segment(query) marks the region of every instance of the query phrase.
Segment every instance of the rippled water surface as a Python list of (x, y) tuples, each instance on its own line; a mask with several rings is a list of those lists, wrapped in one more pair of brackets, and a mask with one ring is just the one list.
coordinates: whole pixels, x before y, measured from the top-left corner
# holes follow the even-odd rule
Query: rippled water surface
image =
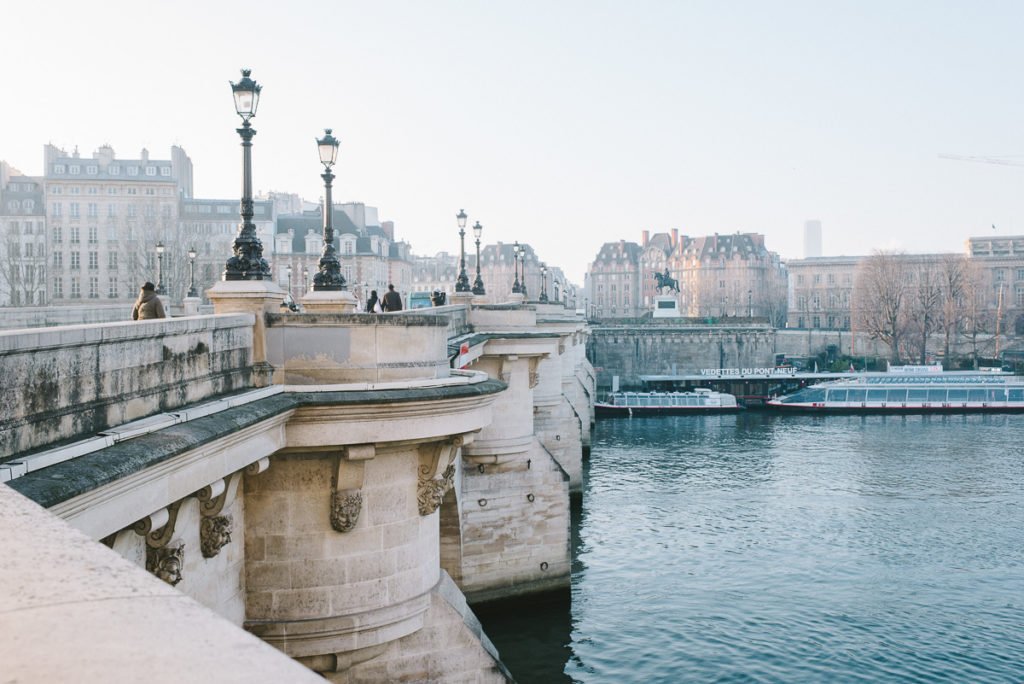
[(1024, 416), (797, 416), (749, 412), (729, 416), (629, 418), (598, 421), (575, 534), (571, 599), (493, 607), (481, 612), (485, 627), (519, 682), (1024, 682)]

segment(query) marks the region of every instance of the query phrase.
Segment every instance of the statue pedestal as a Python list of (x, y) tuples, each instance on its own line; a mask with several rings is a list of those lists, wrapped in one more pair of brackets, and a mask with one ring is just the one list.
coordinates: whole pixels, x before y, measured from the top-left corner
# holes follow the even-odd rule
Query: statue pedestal
[(182, 302), (183, 306), (183, 316), (192, 316), (199, 315), (199, 313), (201, 302), (201, 298), (197, 297), (185, 297)]
[(659, 295), (654, 298), (653, 318), (679, 318), (681, 315), (678, 306), (678, 301), (676, 297), (669, 295)]
[(507, 298), (506, 302), (514, 304), (523, 304), (525, 300), (525, 296), (521, 293), (510, 293)]

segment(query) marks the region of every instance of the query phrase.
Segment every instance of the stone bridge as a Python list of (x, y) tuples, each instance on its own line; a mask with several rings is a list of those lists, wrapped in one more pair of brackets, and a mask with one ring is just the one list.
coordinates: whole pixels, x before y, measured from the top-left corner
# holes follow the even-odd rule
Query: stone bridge
[(582, 459), (589, 446), (595, 378), (585, 356), (588, 329), (575, 313), (550, 304), (477, 305), (465, 297), (450, 306), (384, 315), (340, 313), (325, 306), (315, 313), (279, 313), (283, 294), (270, 283), (245, 283), (215, 297), (217, 315), (0, 332), (0, 500), (0, 523), (7, 548), (0, 570), (5, 592), (0, 601), (0, 662), (13, 680), (111, 681), (137, 670), (139, 680), (174, 681), (201, 677), (218, 681), (317, 681), (316, 672), (331, 681), (512, 681), (468, 604), (569, 586), (569, 497), (581, 487)]

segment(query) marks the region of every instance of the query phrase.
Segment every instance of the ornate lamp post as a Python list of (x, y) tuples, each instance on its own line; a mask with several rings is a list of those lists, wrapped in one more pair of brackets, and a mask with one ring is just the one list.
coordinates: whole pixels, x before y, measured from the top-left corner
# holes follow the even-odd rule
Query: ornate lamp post
[(324, 218), (323, 237), (324, 245), (318, 271), (313, 277), (313, 291), (339, 291), (347, 289), (345, 280), (341, 273), (340, 265), (334, 245), (332, 189), (332, 182), (335, 177), (331, 170), (336, 160), (339, 142), (332, 134), (332, 129), (325, 129), (325, 136), (317, 140), (320, 160), (326, 170), (321, 176), (325, 183)]
[(251, 126), (250, 119), (255, 115), (262, 87), (249, 77), (251, 70), (242, 68), (242, 79), (237, 83), (231, 83), (236, 111), (243, 121), (242, 127), (236, 130), (242, 139), (243, 157), (243, 185), (240, 209), (241, 224), (233, 245), (233, 256), (228, 259), (223, 276), (223, 280), (270, 280), (271, 276), (269, 265), (262, 255), (263, 249), (252, 220), (254, 215), (252, 198), (251, 155), (252, 139), (256, 132)]
[(539, 299), (540, 302), (545, 303), (549, 301), (547, 290), (546, 277), (547, 273), (547, 269), (546, 264), (542, 263), (540, 268), (542, 281), (541, 284), (541, 293)]
[(525, 269), (525, 254), (526, 250), (525, 245), (518, 245), (519, 258), (521, 274), (521, 280), (520, 291), (524, 298), (524, 300), (528, 298)]
[(753, 318), (752, 297), (752, 290), (748, 290), (748, 318)]
[(459, 228), (460, 244), (460, 270), (456, 280), (455, 289), (456, 292), (470, 292), (471, 288), (465, 266), (465, 246), (464, 241), (467, 216), (461, 208), (460, 211), (456, 216)]
[(303, 292), (306, 292), (308, 287), (309, 272), (307, 266), (303, 264), (302, 273), (302, 288)]
[(518, 241), (516, 241), (513, 246), (514, 270), (514, 282), (512, 288), (512, 293), (517, 294), (522, 292), (522, 287), (519, 278), (519, 271), (518, 267), (519, 265), (520, 247)]
[(288, 298), (293, 300), (292, 281), (292, 267), (289, 263), (285, 268), (286, 272), (288, 289)]
[(484, 284), (481, 277), (480, 252), (480, 248), (482, 231), (482, 225), (477, 221), (472, 228), (475, 239), (476, 247), (476, 277), (472, 289), (473, 295), (482, 295), (486, 294)]
[(192, 298), (198, 297), (198, 294), (195, 288), (194, 269), (197, 252), (194, 247), (190, 247), (188, 251), (189, 263), (190, 268), (189, 287), (187, 297)]
[(162, 270), (163, 256), (165, 249), (165, 245), (161, 241), (156, 244), (155, 249), (158, 261), (157, 266), (157, 273), (156, 294), (165, 294), (163, 281), (162, 278)]

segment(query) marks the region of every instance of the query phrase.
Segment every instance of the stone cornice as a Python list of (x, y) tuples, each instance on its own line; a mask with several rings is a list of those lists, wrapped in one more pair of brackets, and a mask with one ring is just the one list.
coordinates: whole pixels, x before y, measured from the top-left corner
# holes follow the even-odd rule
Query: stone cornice
[[(296, 413), (332, 420), (377, 423), (373, 439), (360, 439), (350, 430), (351, 442), (338, 440), (340, 444), (411, 438), (414, 431), (420, 439), (443, 433), (468, 432), (479, 429), (478, 419), (470, 419), (467, 425), (442, 426), (435, 416), (440, 403), (448, 404), (448, 411), (474, 413), (473, 408), (489, 410), (489, 401), (481, 403), (480, 399), (503, 391), (507, 385), (498, 381), (488, 381), (427, 387), (358, 391), (284, 392), (118, 443), (110, 447), (30, 473), (6, 484), (67, 520), (102, 501), (121, 498), (149, 509), (124, 511), (123, 517), (138, 520), (152, 512), (156, 498), (169, 502), (186, 497), (210, 482), (209, 458), (212, 451), (221, 455), (224, 472), (213, 475), (222, 478), (287, 446), (284, 427)], [(386, 409), (389, 414), (407, 417), (422, 425), (405, 436), (380, 432), (381, 413)], [(189, 467), (202, 473), (201, 481), (189, 486), (187, 478), (176, 475)], [(89, 531), (99, 538), (125, 525), (121, 515), (108, 531)], [(168, 491), (167, 476), (173, 472), (182, 491)], [(145, 491), (155, 498), (137, 502)]]

